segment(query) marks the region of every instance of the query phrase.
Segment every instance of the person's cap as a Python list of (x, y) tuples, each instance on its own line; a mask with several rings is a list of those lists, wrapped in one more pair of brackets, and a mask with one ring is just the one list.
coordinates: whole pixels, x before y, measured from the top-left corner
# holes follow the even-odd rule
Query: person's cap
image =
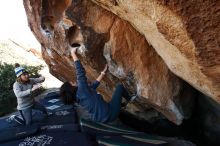
[(21, 76), (22, 74), (28, 72), (25, 70), (26, 69), (20, 66), (18, 67), (14, 69), (16, 70), (14, 70), (17, 77)]

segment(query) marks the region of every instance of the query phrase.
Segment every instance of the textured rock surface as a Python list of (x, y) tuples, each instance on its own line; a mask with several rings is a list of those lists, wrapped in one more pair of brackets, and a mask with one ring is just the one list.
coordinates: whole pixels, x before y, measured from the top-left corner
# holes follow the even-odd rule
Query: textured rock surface
[(109, 1), (103, 0), (91, 0), (114, 13), (125, 20), (129, 21), (140, 33), (144, 35), (147, 40), (163, 59), (171, 71), (183, 79), (202, 92), (211, 97), (216, 101), (220, 102), (220, 48), (220, 43), (220, 0), (205, 1), (199, 0), (188, 1), (180, 0), (114, 0)]
[[(104, 95), (106, 100), (110, 100), (115, 84), (119, 81), (126, 85), (130, 92), (136, 93), (141, 97), (139, 101), (143, 111), (148, 108), (152, 107), (163, 114), (170, 120), (177, 124), (181, 123), (183, 119), (189, 117), (191, 112), (189, 107), (193, 105), (193, 99), (194, 95), (190, 86), (173, 74), (173, 72), (201, 91), (209, 95), (218, 102), (219, 100), (219, 63), (218, 65), (219, 54), (217, 38), (219, 26), (217, 25), (215, 31), (208, 29), (200, 23), (196, 25), (190, 24), (193, 18), (186, 16), (191, 15), (190, 7), (196, 6), (185, 3), (174, 3), (167, 1), (161, 1), (163, 2), (138, 0), (115, 1), (91, 0), (94, 2), (83, 0), (81, 1), (61, 0), (24, 0), (24, 4), (27, 14), (29, 25), (31, 29), (42, 46), (43, 58), (49, 66), (51, 73), (61, 80), (68, 80), (75, 81), (74, 67), (68, 54), (68, 46), (74, 43), (82, 44), (83, 48), (79, 53), (81, 61), (86, 69), (89, 80), (94, 80), (102, 69), (106, 63), (108, 63), (110, 72), (104, 80), (100, 92)], [(217, 20), (215, 17), (219, 16), (217, 4), (212, 11), (196, 11), (198, 18), (204, 12), (209, 20), (206, 25), (216, 24)], [(215, 35), (213, 47), (203, 40), (205, 36), (196, 37), (196, 35), (200, 27), (202, 32), (204, 29), (211, 35), (205, 39), (211, 38)], [(211, 3), (203, 4), (210, 7)], [(113, 12), (112, 13), (102, 8), (103, 7)], [(208, 17), (213, 12), (213, 18)], [(198, 47), (201, 42), (205, 44)], [(209, 49), (210, 55), (205, 51)], [(201, 5), (202, 9), (205, 6)], [(119, 19), (120, 17), (126, 20)], [(201, 49), (205, 46), (206, 49)]]

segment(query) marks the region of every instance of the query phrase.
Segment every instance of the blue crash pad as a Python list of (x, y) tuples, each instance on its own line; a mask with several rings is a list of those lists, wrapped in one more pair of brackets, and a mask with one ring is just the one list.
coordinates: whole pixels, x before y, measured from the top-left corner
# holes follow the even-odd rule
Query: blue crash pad
[(34, 125), (30, 126), (22, 126), (15, 128), (7, 128), (3, 130), (1, 130), (0, 137), (0, 143), (14, 140), (24, 138), (26, 137), (34, 134), (37, 133), (38, 129), (38, 126)]
[[(40, 100), (39, 102), (46, 107), (47, 107), (48, 112), (53, 113), (55, 113), (64, 110), (73, 110), (73, 106), (71, 105), (65, 105), (58, 99), (60, 99), (59, 94), (55, 92), (50, 92), (52, 93), (48, 93), (45, 98)], [(24, 121), (19, 112), (15, 112), (8, 116), (0, 118), (0, 130), (2, 130), (6, 128), (14, 127), (18, 127), (24, 125)], [(44, 120), (44, 116), (43, 115), (40, 111), (36, 110), (32, 110), (32, 117), (33, 123), (35, 123)], [(47, 120), (45, 121), (51, 121), (59, 119), (59, 117), (57, 116), (52, 116), (52, 118), (50, 118)], [(68, 123), (64, 121), (68, 121), (67, 119), (69, 118), (65, 117), (64, 116), (64, 120), (57, 122), (58, 123)], [(75, 122), (76, 117), (75, 113), (76, 112), (70, 114), (74, 117), (71, 122)], [(13, 115), (13, 116), (11, 119), (10, 116)], [(70, 121), (70, 117), (69, 120)]]
[(61, 132), (42, 132), (36, 135), (27, 137), (23, 139), (18, 140), (0, 144), (0, 146), (92, 146), (90, 139), (82, 133), (74, 132), (63, 132), (59, 131)]
[(80, 130), (80, 128), (78, 124), (63, 124), (51, 125), (52, 124), (48, 125), (40, 126), (40, 130), (42, 131), (49, 132), (58, 132), (62, 131), (61, 132), (67, 131), (71, 132), (69, 131), (75, 132), (79, 132)]
[(71, 109), (67, 110), (62, 110), (54, 112), (53, 114), (47, 117), (43, 120), (39, 122), (38, 123), (42, 125), (46, 125), (50, 124), (54, 125), (55, 124), (73, 124), (78, 122), (77, 119), (77, 115), (74, 109)]
[(41, 126), (38, 124), (32, 124), (34, 125), (26, 126), (22, 126), (14, 128), (8, 128), (1, 131), (0, 136), (0, 143), (10, 141), (16, 140), (20, 139), (25, 138), (28, 136), (32, 136), (38, 132), (78, 132), (79, 130), (80, 129), (78, 124), (67, 124), (51, 125), (47, 125)]
[(40, 104), (44, 105), (49, 112), (52, 112), (61, 110), (72, 109), (73, 107), (73, 105), (66, 105), (60, 100), (60, 96), (59, 94), (55, 92), (50, 92), (52, 93), (48, 93), (45, 98), (44, 98), (40, 100), (39, 101)]
[[(24, 125), (24, 121), (22, 117), (19, 112), (15, 112), (11, 114), (11, 115), (3, 117), (0, 120), (0, 130), (2, 130), (8, 128), (23, 126)], [(32, 113), (32, 117), (33, 123), (38, 122), (43, 120), (44, 118), (41, 112), (37, 111), (38, 110), (33, 110)]]
[(21, 125), (25, 124), (24, 123), (23, 119), (21, 118), (23, 117), (16, 115), (19, 113), (14, 113), (11, 117), (10, 119), (10, 116), (7, 116), (0, 119), (0, 130), (7, 129), (5, 128), (15, 127)]

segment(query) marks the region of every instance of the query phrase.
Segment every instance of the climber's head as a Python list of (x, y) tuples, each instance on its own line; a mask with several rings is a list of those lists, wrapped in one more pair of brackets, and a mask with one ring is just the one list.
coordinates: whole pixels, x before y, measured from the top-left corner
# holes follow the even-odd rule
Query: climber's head
[(21, 83), (25, 83), (29, 81), (29, 75), (27, 71), (26, 71), (24, 67), (21, 67), (17, 62), (15, 65), (15, 72), (17, 79), (17, 81)]
[(60, 91), (61, 100), (65, 103), (63, 104), (73, 104), (76, 100), (76, 96), (77, 86), (76, 86), (70, 82), (66, 82), (61, 86)]

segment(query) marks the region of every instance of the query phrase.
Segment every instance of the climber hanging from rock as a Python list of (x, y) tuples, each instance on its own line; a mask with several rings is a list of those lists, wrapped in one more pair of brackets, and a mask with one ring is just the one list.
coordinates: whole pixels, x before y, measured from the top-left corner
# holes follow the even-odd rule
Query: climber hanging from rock
[(90, 85), (88, 84), (86, 74), (84, 69), (80, 61), (77, 56), (77, 49), (80, 47), (72, 47), (71, 50), (71, 55), (75, 65), (76, 71), (77, 81), (77, 85), (75, 85), (70, 82), (65, 82), (61, 87), (60, 92), (62, 100), (66, 103), (76, 102), (88, 112), (87, 118), (96, 122), (104, 122), (102, 123), (112, 122), (117, 119), (118, 116), (121, 108), (122, 97), (123, 97), (128, 101), (132, 101), (138, 96), (130, 96), (127, 91), (122, 84), (117, 85), (110, 102), (106, 102), (103, 98), (96, 90), (100, 83), (100, 82), (105, 75), (108, 69), (108, 68), (107, 64), (104, 69), (95, 81)]
[(24, 119), (26, 125), (30, 125), (32, 121), (32, 109), (36, 109), (42, 111), (47, 117), (47, 111), (45, 107), (34, 100), (34, 96), (36, 96), (39, 91), (39, 90), (41, 87), (40, 83), (44, 82), (45, 78), (41, 76), (42, 77), (36, 78), (29, 78), (29, 75), (27, 71), (22, 67), (18, 64), (16, 64), (15, 67), (15, 72), (17, 79), (13, 86), (13, 89), (15, 94), (17, 98), (17, 108), (21, 114), (23, 119)]

